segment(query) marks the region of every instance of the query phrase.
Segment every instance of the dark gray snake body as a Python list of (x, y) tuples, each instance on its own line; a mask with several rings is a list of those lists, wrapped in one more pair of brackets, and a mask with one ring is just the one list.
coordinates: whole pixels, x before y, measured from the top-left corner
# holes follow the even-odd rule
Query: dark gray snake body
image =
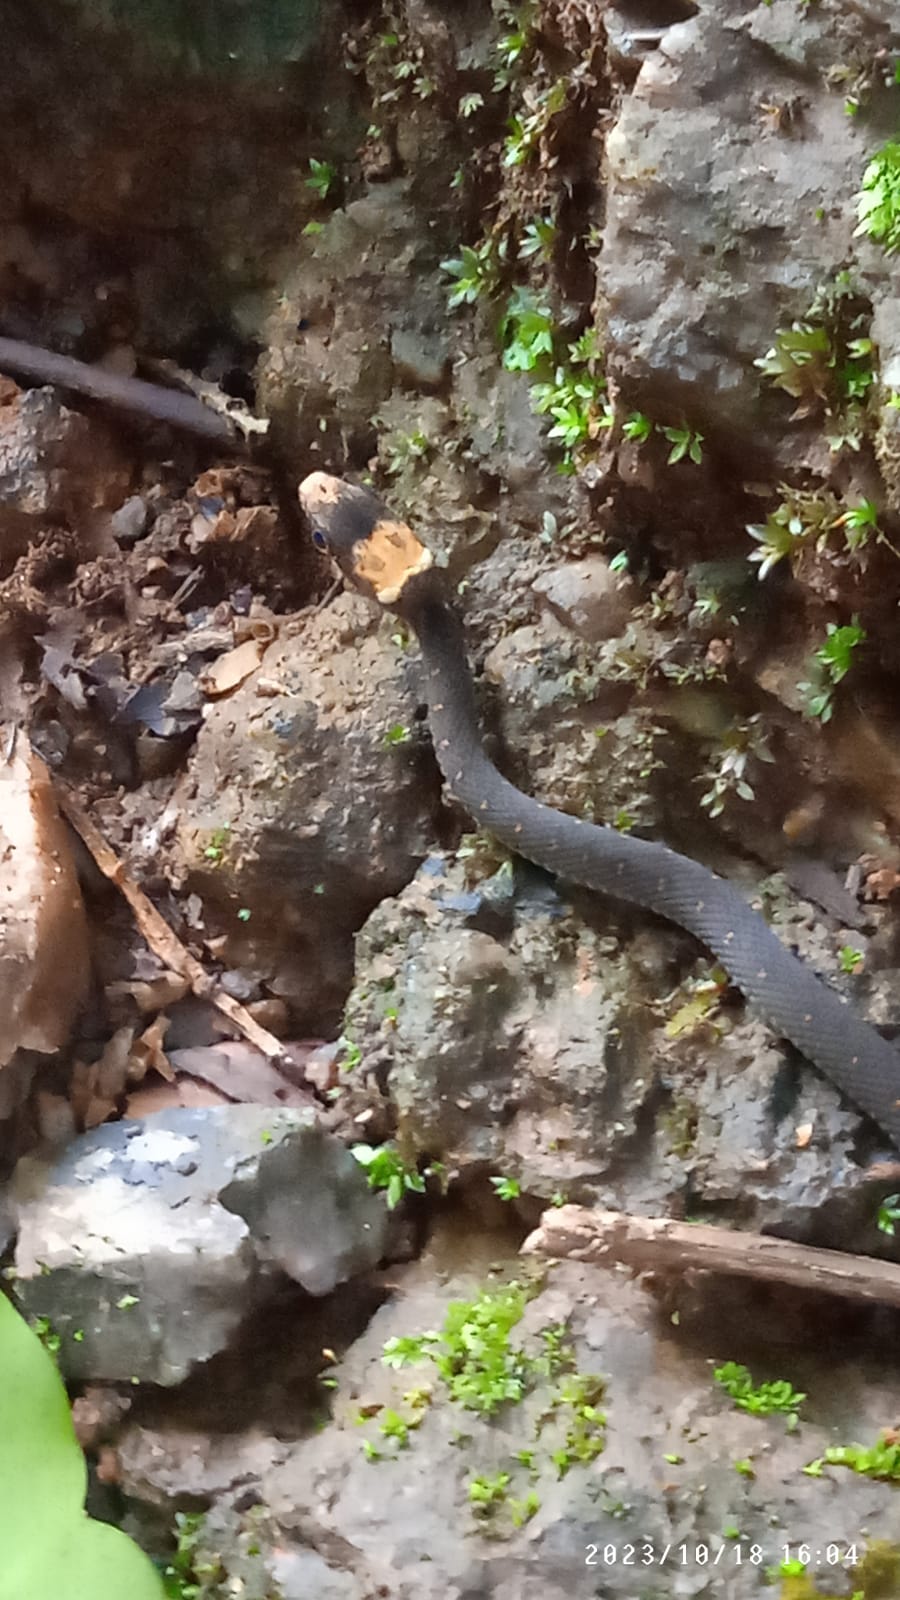
[[(655, 912), (695, 935), (721, 962), (740, 991), (756, 1005), (775, 1031), (790, 1041), (900, 1146), (900, 1054), (873, 1028), (864, 1022), (846, 1001), (792, 955), (736, 889), (700, 864), (660, 844), (639, 839), (544, 806), (509, 783), (487, 757), (480, 737), (478, 711), (460, 622), (443, 599), (432, 573), (416, 573), (383, 599), (410, 622), (418, 636), (425, 668), (428, 712), (437, 757), (452, 794), (479, 824), (516, 852), (571, 882), (594, 889)], [(391, 521), (385, 507), (369, 493), (316, 473), (305, 484), (339, 483), (342, 500), (331, 490), (323, 507), (310, 487), (300, 499), (344, 570), (366, 593), (379, 593), (367, 571), (360, 582), (360, 546), (373, 533), (410, 530)]]

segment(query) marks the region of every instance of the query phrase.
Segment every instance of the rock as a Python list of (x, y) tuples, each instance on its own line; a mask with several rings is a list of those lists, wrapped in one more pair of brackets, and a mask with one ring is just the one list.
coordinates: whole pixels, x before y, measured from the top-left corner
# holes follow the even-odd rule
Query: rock
[(421, 391), (437, 390), (441, 387), (449, 367), (450, 357), (446, 336), (438, 333), (395, 328), (391, 336), (391, 352), (398, 379), (409, 387)]
[(498, 690), (499, 720), (512, 776), (543, 802), (596, 822), (622, 822), (665, 835), (664, 815), (653, 779), (662, 735), (654, 714), (638, 697), (637, 689), (643, 664), (651, 660), (655, 644), (635, 627), (624, 636), (591, 648), (551, 618), (505, 633), (485, 655), (484, 678)]
[[(352, 932), (381, 896), (395, 892), (412, 874), (429, 846), (432, 768), (425, 746), (414, 737), (395, 745), (385, 739), (388, 730), (399, 725), (413, 733), (415, 723), (415, 666), (390, 638), (388, 627), (376, 632), (374, 611), (357, 596), (343, 595), (324, 612), (306, 615), (302, 634), (288, 635), (269, 647), (262, 671), (208, 711), (191, 766), (191, 791), (182, 800), (178, 837), (187, 872), (203, 895), (210, 918), (219, 906), (229, 938), (222, 957), (231, 968), (251, 969), (322, 1030), (323, 1021), (337, 1024), (349, 976)], [(244, 922), (235, 924), (235, 905), (251, 913)]]
[(259, 369), (259, 403), (282, 433), (286, 452), (304, 460), (314, 452), (326, 461), (333, 445), (345, 456), (348, 448), (370, 455), (377, 442), (374, 415), (392, 391), (395, 358), (406, 381), (432, 388), (440, 386), (446, 361), (444, 335), (434, 332), (446, 326), (445, 299), (436, 268), (439, 251), (430, 229), (434, 217), (430, 205), (427, 217), (418, 209), (408, 178), (381, 183), (328, 218), (321, 232), (304, 242), (307, 252), (281, 293), (262, 340), (265, 351)]
[[(611, 372), (626, 400), (661, 420), (688, 418), (749, 467), (748, 453), (787, 460), (793, 434), (787, 397), (777, 397), (753, 365), (772, 345), (776, 331), (805, 315), (819, 287), (844, 266), (863, 284), (874, 305), (896, 296), (890, 258), (869, 240), (855, 238), (855, 195), (874, 144), (866, 119), (846, 115), (843, 94), (828, 80), (844, 69), (848, 50), (843, 9), (827, 4), (803, 11), (780, 0), (772, 7), (747, 7), (742, 0), (721, 0), (713, 9), (667, 29), (659, 47), (647, 57), (606, 144), (608, 186), (603, 248), (598, 257), (598, 300), (607, 307)], [(854, 50), (869, 61), (890, 50), (885, 9), (862, 4)], [(900, 344), (879, 351), (883, 362), (900, 352)]]
[[(834, 1441), (832, 1414), (819, 1417), (816, 1400), (840, 1393), (842, 1437), (873, 1440), (889, 1411), (883, 1369), (838, 1346), (799, 1367), (785, 1343), (786, 1297), (768, 1303), (739, 1286), (707, 1291), (699, 1306), (687, 1284), (674, 1286), (667, 1309), (681, 1315), (680, 1332), (644, 1288), (618, 1273), (567, 1261), (549, 1266), (545, 1282), (512, 1330), (511, 1345), (547, 1362), (544, 1330), (563, 1328), (571, 1365), (562, 1376), (528, 1375), (523, 1400), (506, 1403), (488, 1418), (453, 1401), (429, 1359), (396, 1370), (382, 1359), (387, 1342), (442, 1328), (449, 1309), (498, 1287), (497, 1261), (505, 1280), (523, 1271), (501, 1236), (445, 1224), (437, 1230), (427, 1256), (404, 1272), (403, 1292), (380, 1309), (340, 1365), (331, 1423), (305, 1438), (271, 1446), (271, 1465), (257, 1439), (232, 1439), (234, 1491), (198, 1529), (199, 1558), (223, 1567), (234, 1590), (257, 1599), (275, 1590), (287, 1600), (364, 1600), (379, 1593), (401, 1600), (595, 1600), (635, 1600), (635, 1595), (701, 1600), (726, 1592), (732, 1600), (756, 1600), (764, 1567), (779, 1566), (785, 1542), (846, 1548), (865, 1529), (893, 1528), (895, 1486), (844, 1470), (828, 1487), (801, 1469)], [(707, 1351), (745, 1352), (750, 1324), (771, 1366), (810, 1394), (812, 1418), (791, 1432), (782, 1417), (762, 1418), (737, 1410), (713, 1380)], [(122, 1488), (129, 1494), (153, 1479), (172, 1510), (197, 1486), (197, 1468), (184, 1460), (184, 1420), (176, 1416), (149, 1429), (137, 1485), (128, 1471), (135, 1441), (126, 1449)], [(556, 1467), (550, 1453), (564, 1444), (573, 1409), (559, 1394), (567, 1388), (593, 1397), (594, 1412), (572, 1430), (597, 1456)], [(508, 1475), (492, 1508), (480, 1516), (469, 1492), (475, 1478), (495, 1479)], [(402, 1448), (379, 1430), (391, 1415), (416, 1418)], [(799, 1300), (794, 1321), (805, 1333), (822, 1306)], [(630, 1552), (647, 1564), (636, 1579)], [(750, 1459), (752, 1471), (738, 1474), (734, 1462)], [(530, 1492), (535, 1500), (524, 1522), (520, 1513)], [(223, 1441), (214, 1437), (206, 1448), (223, 1455)], [(247, 1561), (251, 1550), (270, 1580)], [(426, 1395), (416, 1412), (410, 1390)], [(367, 1460), (363, 1439), (379, 1453)]]
[(70, 836), (59, 815), (47, 767), (19, 735), (11, 759), (0, 761), (0, 1067), (6, 1066), (19, 1049), (51, 1054), (65, 1043), (86, 995), (89, 975), (87, 922), (71, 851)]
[[(750, 1226), (776, 1225), (788, 1216), (801, 1238), (826, 1204), (843, 1248), (855, 1248), (859, 1194), (866, 1186), (853, 1156), (861, 1119), (830, 1082), (809, 1066), (791, 1064), (764, 1023), (729, 1006), (668, 1029), (693, 996), (685, 977), (708, 975), (710, 962), (683, 933), (641, 922), (634, 937), (635, 912), (596, 904), (589, 923), (563, 899), (548, 895), (542, 875), (525, 870), (505, 907), (469, 892), (458, 864), (438, 877), (430, 860), (396, 900), (381, 903), (357, 938), (357, 983), (347, 1005), (346, 1029), (361, 1053), (359, 1073), (341, 1075), (349, 1095), (359, 1074), (382, 1086), (407, 1151), (444, 1162), (480, 1198), (485, 1172), (515, 1176), (524, 1196), (579, 1195), (615, 1209), (666, 1212), (680, 1203), (687, 1168), (694, 1200), (728, 1220), (736, 1204)], [(780, 935), (820, 972), (834, 966), (833, 942), (809, 908), (790, 895), (777, 907)], [(801, 1146), (798, 1129), (811, 1124), (814, 1137)]]
[(10, 1186), (19, 1224), (15, 1261), (17, 1293), (26, 1312), (46, 1318), (60, 1337), (59, 1365), (68, 1377), (177, 1384), (196, 1366), (227, 1346), (250, 1311), (264, 1303), (287, 1273), (314, 1295), (322, 1295), (347, 1278), (378, 1263), (384, 1245), (385, 1213), (352, 1156), (306, 1113), (241, 1106), (164, 1112), (135, 1123), (110, 1123), (75, 1141), (50, 1168), (31, 1157), (20, 1161)]
[(128, 481), (129, 468), (102, 424), (64, 406), (55, 390), (43, 388), (23, 392), (8, 388), (0, 391), (0, 552), (4, 562), (18, 555), (30, 540), (45, 532), (48, 520), (79, 523), (79, 558), (85, 559), (97, 541), (91, 531), (91, 517), (101, 507), (119, 504)]
[(137, 542), (146, 531), (148, 516), (147, 506), (143, 496), (135, 495), (128, 498), (110, 517), (110, 529), (117, 542), (125, 545)]
[(639, 602), (639, 592), (635, 583), (612, 572), (608, 562), (599, 555), (556, 568), (541, 574), (534, 582), (533, 589), (551, 613), (568, 628), (591, 643), (616, 637), (624, 631), (632, 610)]

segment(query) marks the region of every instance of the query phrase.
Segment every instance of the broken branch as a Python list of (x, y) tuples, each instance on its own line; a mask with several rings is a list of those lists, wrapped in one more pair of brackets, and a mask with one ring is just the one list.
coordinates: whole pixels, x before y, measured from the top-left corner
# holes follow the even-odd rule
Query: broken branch
[(103, 875), (117, 887), (131, 907), (137, 925), (148, 945), (164, 964), (187, 981), (195, 995), (211, 1002), (245, 1038), (271, 1060), (284, 1060), (286, 1053), (282, 1044), (274, 1035), (257, 1023), (243, 1006), (220, 988), (198, 960), (190, 953), (143, 891), (127, 873), (124, 866), (74, 797), (60, 786), (57, 792), (59, 808), (79, 834)]
[(799, 1244), (779, 1238), (660, 1218), (635, 1217), (622, 1213), (568, 1205), (544, 1212), (539, 1227), (523, 1242), (523, 1253), (573, 1259), (607, 1267), (622, 1263), (637, 1272), (681, 1273), (696, 1270), (751, 1277), (807, 1291), (815, 1290), (852, 1299), (900, 1306), (900, 1265), (864, 1256)]

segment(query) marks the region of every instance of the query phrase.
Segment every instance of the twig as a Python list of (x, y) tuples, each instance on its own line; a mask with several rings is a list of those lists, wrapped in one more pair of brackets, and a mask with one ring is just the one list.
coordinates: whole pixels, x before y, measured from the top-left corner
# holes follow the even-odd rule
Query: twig
[(900, 1306), (900, 1265), (873, 1258), (798, 1244), (778, 1238), (659, 1218), (645, 1218), (569, 1205), (544, 1212), (539, 1227), (525, 1241), (522, 1252), (558, 1258), (570, 1258), (603, 1266), (623, 1264), (639, 1272), (681, 1273), (693, 1269), (758, 1278), (807, 1291), (816, 1290), (853, 1299)]
[(221, 990), (199, 961), (193, 957), (146, 895), (126, 872), (123, 865), (71, 793), (57, 785), (57, 796), (60, 809), (77, 831), (103, 875), (118, 888), (131, 907), (137, 926), (151, 949), (167, 967), (188, 981), (194, 994), (211, 1002), (245, 1038), (271, 1060), (284, 1060), (285, 1048), (274, 1035), (259, 1025), (241, 1004)]
[(41, 384), (55, 385), (119, 408), (162, 421), (178, 429), (194, 433), (224, 445), (236, 446), (239, 436), (232, 421), (193, 395), (111, 371), (17, 340), (0, 338), (0, 372), (16, 374)]

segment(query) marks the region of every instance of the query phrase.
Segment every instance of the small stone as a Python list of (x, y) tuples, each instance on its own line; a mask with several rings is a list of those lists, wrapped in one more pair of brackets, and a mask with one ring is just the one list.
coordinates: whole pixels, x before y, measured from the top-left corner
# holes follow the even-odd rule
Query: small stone
[(148, 517), (146, 504), (143, 497), (136, 495), (128, 498), (110, 517), (110, 529), (117, 542), (124, 545), (134, 544), (146, 533)]
[(608, 562), (601, 557), (595, 556), (556, 568), (538, 577), (531, 586), (550, 612), (567, 627), (592, 643), (615, 637), (623, 631), (638, 600), (637, 587), (631, 579), (622, 577), (612, 572)]

